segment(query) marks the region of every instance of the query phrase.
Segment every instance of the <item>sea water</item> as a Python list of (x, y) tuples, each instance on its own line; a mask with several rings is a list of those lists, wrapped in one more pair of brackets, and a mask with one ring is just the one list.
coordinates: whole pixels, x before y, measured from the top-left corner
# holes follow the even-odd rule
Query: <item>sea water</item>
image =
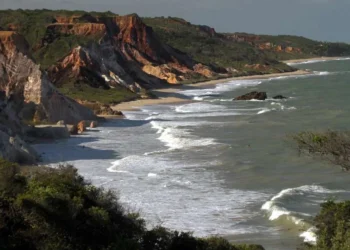
[[(304, 241), (312, 243), (316, 240), (311, 218), (320, 210), (320, 204), (328, 199), (350, 199), (350, 174), (342, 172), (339, 167), (299, 154), (289, 136), (302, 131), (344, 130), (349, 129), (350, 115), (350, 101), (348, 97), (350, 90), (350, 61), (342, 60), (293, 65), (300, 68), (312, 70), (313, 74), (301, 76), (289, 76), (260, 80), (238, 80), (207, 87), (185, 90), (179, 93), (195, 101), (190, 103), (147, 106), (138, 111), (125, 112), (126, 118), (109, 121), (99, 128), (90, 130), (86, 134), (52, 144), (43, 144), (35, 146), (42, 154), (45, 163), (55, 165), (62, 163), (74, 164), (81, 174), (95, 184), (117, 192), (122, 203), (129, 209), (140, 213), (145, 219), (149, 227), (160, 225), (176, 230), (192, 231), (195, 236), (219, 235), (227, 238), (231, 241), (262, 244), (267, 249), (294, 249)], [(251, 91), (266, 91), (269, 98), (264, 101), (233, 101), (234, 97)], [(271, 97), (281, 94), (289, 98), (284, 100), (275, 100)]]

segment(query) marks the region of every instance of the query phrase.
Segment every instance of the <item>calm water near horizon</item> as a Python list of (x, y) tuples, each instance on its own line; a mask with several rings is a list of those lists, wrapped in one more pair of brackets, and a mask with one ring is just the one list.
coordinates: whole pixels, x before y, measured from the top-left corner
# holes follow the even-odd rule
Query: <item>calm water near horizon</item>
[[(197, 102), (182, 104), (146, 106), (139, 111), (125, 112), (127, 119), (109, 121), (102, 127), (90, 131), (86, 134), (52, 144), (34, 145), (42, 154), (45, 163), (58, 164), (66, 161), (78, 168), (80, 173), (95, 184), (115, 190), (119, 193), (121, 202), (134, 211), (140, 212), (150, 226), (160, 225), (176, 230), (192, 231), (196, 236), (222, 235), (234, 242), (241, 242), (262, 244), (266, 249), (286, 250), (295, 249), (304, 240), (315, 240), (310, 222), (319, 209), (319, 204), (328, 199), (350, 199), (350, 174), (342, 172), (340, 168), (306, 156), (300, 156), (288, 136), (306, 130), (348, 130), (350, 122), (350, 60), (297, 64), (298, 68), (314, 70), (314, 75), (284, 77), (262, 80), (239, 80), (201, 89), (185, 90), (180, 93), (193, 99)], [(269, 98), (279, 94), (289, 97), (285, 100), (247, 101), (232, 101), (235, 96), (254, 91), (267, 91)]]

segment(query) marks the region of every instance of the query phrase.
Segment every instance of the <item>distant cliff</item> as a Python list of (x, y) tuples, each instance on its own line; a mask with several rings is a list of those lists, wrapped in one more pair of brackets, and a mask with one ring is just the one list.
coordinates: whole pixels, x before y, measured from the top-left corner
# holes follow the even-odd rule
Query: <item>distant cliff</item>
[(143, 18), (144, 22), (153, 28), (160, 39), (162, 41), (193, 56), (194, 59), (207, 63), (214, 63), (219, 66), (236, 70), (241, 74), (245, 72), (258, 74), (265, 73), (289, 71), (290, 69), (283, 64), (279, 63), (280, 60), (296, 59), (326, 56), (350, 56), (350, 45), (343, 43), (336, 43), (320, 42), (309, 39), (303, 37), (282, 35), (278, 36), (258, 35), (243, 33), (218, 33), (212, 28), (205, 26), (192, 24), (182, 19), (171, 17), (157, 17), (155, 18)]

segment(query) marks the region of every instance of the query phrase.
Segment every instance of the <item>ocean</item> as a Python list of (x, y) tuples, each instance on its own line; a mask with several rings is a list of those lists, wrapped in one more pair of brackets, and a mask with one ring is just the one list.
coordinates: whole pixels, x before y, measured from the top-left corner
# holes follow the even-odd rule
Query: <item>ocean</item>
[[(236, 243), (251, 243), (262, 244), (266, 249), (293, 250), (304, 241), (311, 242), (316, 241), (311, 221), (320, 209), (320, 204), (328, 199), (350, 199), (350, 174), (344, 172), (338, 167), (308, 156), (300, 155), (290, 136), (301, 131), (348, 130), (350, 122), (349, 94), (350, 90), (350, 60), (298, 63), (297, 68), (312, 70), (314, 74), (301, 76), (286, 76), (261, 80), (238, 80), (207, 87), (185, 90), (179, 93), (195, 101), (188, 103), (147, 106), (138, 111), (125, 112), (126, 119), (111, 120), (99, 128), (90, 130), (83, 135), (49, 144), (39, 144), (34, 146), (42, 155), (44, 165), (73, 164), (83, 176), (94, 184), (117, 192), (121, 201), (130, 211), (139, 212), (145, 219), (149, 227), (160, 225), (175, 230), (191, 231), (196, 236), (220, 235)], [(269, 98), (264, 101), (233, 101), (234, 97), (251, 91), (266, 91)], [(270, 97), (280, 94), (289, 98), (284, 100), (275, 100)]]

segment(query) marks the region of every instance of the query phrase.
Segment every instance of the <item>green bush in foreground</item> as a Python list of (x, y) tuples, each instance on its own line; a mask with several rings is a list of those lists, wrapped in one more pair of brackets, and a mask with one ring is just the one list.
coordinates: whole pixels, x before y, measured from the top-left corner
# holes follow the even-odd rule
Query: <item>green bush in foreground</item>
[[(310, 245), (306, 245), (304, 249), (319, 250), (350, 250), (350, 201), (337, 202), (329, 201), (321, 205), (321, 210), (314, 220), (314, 224), (316, 228), (317, 242), (315, 246)], [(328, 131), (326, 132), (303, 132), (293, 137), (293, 138), (297, 143), (299, 151), (307, 154), (319, 156), (334, 164), (341, 166), (346, 171), (350, 170), (350, 132), (345, 132)]]
[(57, 169), (43, 168), (27, 168), (20, 173), (18, 166), (0, 159), (0, 245), (2, 250), (18, 249), (68, 250), (101, 250), (200, 250), (262, 250), (262, 246), (234, 246), (224, 239), (218, 238), (201, 239), (193, 237), (191, 233), (176, 232), (160, 227), (150, 230), (146, 229), (144, 221), (136, 214), (128, 213), (119, 203), (114, 193), (93, 186), (77, 174), (77, 170), (70, 166)]

